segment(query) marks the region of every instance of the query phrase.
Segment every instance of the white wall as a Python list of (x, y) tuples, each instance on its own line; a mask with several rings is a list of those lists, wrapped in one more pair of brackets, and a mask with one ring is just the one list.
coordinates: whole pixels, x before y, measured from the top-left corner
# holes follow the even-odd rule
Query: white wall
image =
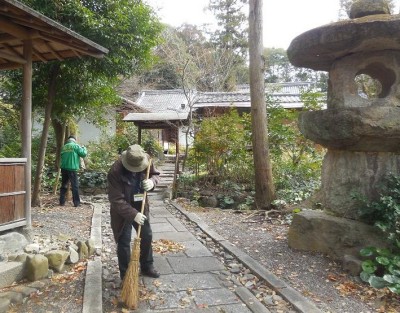
[[(98, 142), (100, 138), (103, 134), (111, 135), (111, 136), (115, 134), (116, 130), (116, 123), (115, 116), (112, 112), (111, 114), (107, 115), (108, 125), (105, 127), (100, 128), (99, 126), (89, 123), (83, 119), (78, 122), (78, 133), (76, 134), (79, 144), (87, 145), (90, 142)], [(32, 125), (32, 132), (33, 136), (40, 136), (42, 129), (43, 123), (34, 118)]]
[(77, 136), (78, 136), (78, 142), (81, 144), (86, 145), (90, 142), (98, 142), (103, 134), (109, 135), (111, 136), (115, 134), (116, 130), (116, 122), (114, 116), (109, 115), (108, 121), (109, 120), (108, 124), (105, 128), (101, 128), (93, 124), (89, 123), (85, 120), (78, 121), (78, 128), (79, 132)]

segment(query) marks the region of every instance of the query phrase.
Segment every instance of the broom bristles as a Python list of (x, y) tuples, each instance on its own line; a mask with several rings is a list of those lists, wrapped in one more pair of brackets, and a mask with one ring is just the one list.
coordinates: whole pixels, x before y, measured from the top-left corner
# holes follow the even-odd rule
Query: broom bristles
[(139, 299), (139, 269), (140, 247), (140, 238), (135, 238), (130, 260), (127, 271), (124, 278), (122, 286), (121, 295), (121, 299), (124, 304), (130, 309), (135, 309), (138, 307)]

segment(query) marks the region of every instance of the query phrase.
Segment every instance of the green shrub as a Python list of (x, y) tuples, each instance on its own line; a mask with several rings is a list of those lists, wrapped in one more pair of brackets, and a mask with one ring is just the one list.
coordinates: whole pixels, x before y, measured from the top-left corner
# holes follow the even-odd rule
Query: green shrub
[(382, 288), (386, 287), (396, 294), (400, 294), (400, 177), (390, 174), (386, 180), (386, 186), (381, 188), (379, 200), (368, 203), (363, 199), (364, 205), (361, 205), (360, 210), (361, 218), (366, 222), (372, 224), (380, 229), (385, 234), (388, 244), (388, 248), (367, 247), (360, 251), (360, 255), (370, 258), (362, 262), (362, 271), (360, 276), (363, 281), (368, 282), (373, 288)]
[(21, 133), (19, 129), (19, 121), (20, 119), (19, 114), (13, 106), (0, 101), (0, 158), (19, 158), (22, 153)]
[(220, 116), (208, 118), (204, 120), (199, 124), (192, 148), (189, 154), (188, 165), (195, 170), (197, 175), (205, 171), (213, 183), (220, 183), (219, 179), (231, 180), (235, 182), (248, 182), (252, 181), (254, 175), (252, 153), (248, 149), (251, 145), (250, 128), (250, 114), (239, 115), (236, 109), (232, 109), (227, 113)]
[(93, 188), (106, 188), (107, 184), (107, 174), (106, 172), (86, 171), (79, 175), (79, 178), (80, 186), (86, 188), (84, 187)]
[(153, 137), (149, 136), (147, 136), (147, 137), (143, 142), (142, 146), (147, 153), (153, 157), (160, 159), (163, 157), (163, 150), (161, 146)]

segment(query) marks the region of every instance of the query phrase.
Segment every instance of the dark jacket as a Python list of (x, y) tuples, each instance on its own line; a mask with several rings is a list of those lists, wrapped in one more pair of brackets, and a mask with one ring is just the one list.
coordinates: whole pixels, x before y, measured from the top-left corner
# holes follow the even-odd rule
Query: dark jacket
[[(108, 181), (108, 197), (110, 204), (111, 225), (113, 232), (115, 241), (117, 241), (126, 222), (132, 224), (137, 213), (140, 212), (142, 202), (132, 202), (135, 186), (135, 185), (139, 183), (145, 178), (147, 169), (140, 173), (134, 173), (127, 170), (123, 166), (120, 157), (112, 166), (108, 173), (107, 179)], [(152, 164), (150, 168), (149, 177), (154, 183), (155, 187), (159, 181), (159, 177), (160, 173)], [(144, 213), (149, 218), (149, 205), (148, 198), (146, 198), (144, 212)], [(143, 193), (142, 188), (139, 192)]]

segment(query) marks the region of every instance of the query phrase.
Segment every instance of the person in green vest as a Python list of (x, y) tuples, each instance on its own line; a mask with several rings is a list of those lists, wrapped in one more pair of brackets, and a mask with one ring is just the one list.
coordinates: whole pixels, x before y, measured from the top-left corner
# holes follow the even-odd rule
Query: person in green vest
[(60, 195), (59, 204), (64, 207), (65, 201), (68, 184), (70, 181), (72, 190), (73, 202), (74, 206), (77, 207), (80, 205), (79, 187), (78, 175), (77, 172), (80, 168), (80, 158), (86, 157), (87, 153), (86, 147), (77, 144), (75, 136), (71, 135), (61, 150), (61, 180)]

